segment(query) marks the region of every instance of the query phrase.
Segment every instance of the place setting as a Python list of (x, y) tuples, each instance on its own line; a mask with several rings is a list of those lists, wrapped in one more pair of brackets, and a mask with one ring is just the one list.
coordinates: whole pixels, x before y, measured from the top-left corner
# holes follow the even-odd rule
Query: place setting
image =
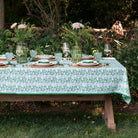
[(6, 53), (2, 55), (0, 55), (0, 61), (7, 61), (8, 55), (11, 54), (12, 54), (12, 60), (11, 58), (12, 61), (16, 60), (16, 57), (13, 55), (14, 54), (10, 52), (6, 52), (8, 53), (6, 57)]
[(42, 59), (44, 60), (39, 60), (29, 65), (30, 67), (37, 68), (52, 68), (57, 67), (57, 65), (53, 63), (46, 59)]
[[(0, 68), (8, 67), (8, 65), (12, 65), (12, 63), (11, 62), (12, 60), (16, 60), (15, 56), (14, 55), (12, 52), (6, 52), (5, 55), (2, 55), (0, 56), (0, 60), (1, 62), (0, 62)], [(8, 63), (5, 63), (4, 61), (7, 61)], [(2, 62), (3, 61), (3, 62)]]
[(94, 56), (95, 57), (91, 56), (89, 56), (94, 58), (92, 59), (96, 59), (95, 60), (87, 59), (86, 60), (82, 60), (73, 66), (77, 67), (88, 68), (95, 68), (102, 67), (102, 63), (101, 65), (100, 61), (102, 57), (102, 53), (100, 52), (96, 52), (95, 51)]
[[(39, 55), (39, 58), (41, 58), (37, 61), (29, 65), (30, 67), (43, 68), (49, 68), (58, 67), (56, 66), (61, 65), (62, 55), (62, 53), (58, 52), (60, 53), (54, 53), (54, 57), (53, 55)], [(52, 62), (55, 61), (57, 62)], [(31, 53), (30, 55), (32, 55)], [(50, 59), (52, 60), (49, 60)]]
[(75, 67), (88, 68), (95, 68), (102, 67), (102, 64), (101, 64), (94, 60), (83, 60), (74, 65)]

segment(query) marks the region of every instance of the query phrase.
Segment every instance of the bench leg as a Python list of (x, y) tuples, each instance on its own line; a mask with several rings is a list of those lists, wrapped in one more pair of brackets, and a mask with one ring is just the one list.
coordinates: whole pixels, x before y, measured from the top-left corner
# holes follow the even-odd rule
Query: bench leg
[(113, 109), (111, 96), (110, 95), (106, 95), (105, 98), (104, 112), (104, 117), (106, 124), (107, 122), (107, 126), (110, 130), (111, 129), (115, 131), (116, 129), (116, 125), (114, 121)]

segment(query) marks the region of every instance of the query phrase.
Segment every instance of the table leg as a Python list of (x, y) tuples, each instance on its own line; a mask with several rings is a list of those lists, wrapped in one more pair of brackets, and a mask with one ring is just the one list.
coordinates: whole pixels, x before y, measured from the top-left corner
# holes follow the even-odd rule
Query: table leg
[(104, 118), (106, 123), (107, 123), (107, 126), (109, 129), (116, 130), (116, 125), (114, 121), (113, 109), (111, 95), (106, 95), (105, 98), (104, 114)]

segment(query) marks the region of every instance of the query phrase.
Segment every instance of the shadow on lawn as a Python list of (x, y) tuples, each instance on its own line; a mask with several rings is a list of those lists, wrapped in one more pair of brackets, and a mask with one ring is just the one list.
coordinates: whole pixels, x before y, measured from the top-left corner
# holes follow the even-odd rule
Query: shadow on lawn
[(91, 137), (97, 138), (98, 137), (125, 137), (123, 138), (130, 137), (135, 138), (138, 134), (138, 116), (137, 114), (133, 114), (115, 113), (115, 119), (117, 127), (117, 131), (115, 132), (110, 131), (112, 130), (108, 130), (101, 116), (101, 114), (93, 115), (93, 113), (89, 111), (77, 111), (75, 112), (49, 112), (41, 113), (43, 112), (35, 113), (23, 113), (25, 112), (19, 113), (8, 113), (0, 114), (0, 137), (3, 138), (7, 137), (12, 138), (19, 138), (17, 137), (24, 138), (24, 137), (31, 138), (35, 138), (33, 137), (42, 138), (63, 138), (65, 137), (70, 138), (74, 137), (78, 138)]

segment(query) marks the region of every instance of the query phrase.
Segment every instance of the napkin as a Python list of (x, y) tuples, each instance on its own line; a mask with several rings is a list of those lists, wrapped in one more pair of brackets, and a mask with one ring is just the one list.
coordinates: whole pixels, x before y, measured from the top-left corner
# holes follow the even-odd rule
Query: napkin
[(85, 60), (81, 63), (94, 63), (94, 61), (92, 60)]
[(38, 63), (49, 63), (49, 61), (47, 60), (39, 60)]

